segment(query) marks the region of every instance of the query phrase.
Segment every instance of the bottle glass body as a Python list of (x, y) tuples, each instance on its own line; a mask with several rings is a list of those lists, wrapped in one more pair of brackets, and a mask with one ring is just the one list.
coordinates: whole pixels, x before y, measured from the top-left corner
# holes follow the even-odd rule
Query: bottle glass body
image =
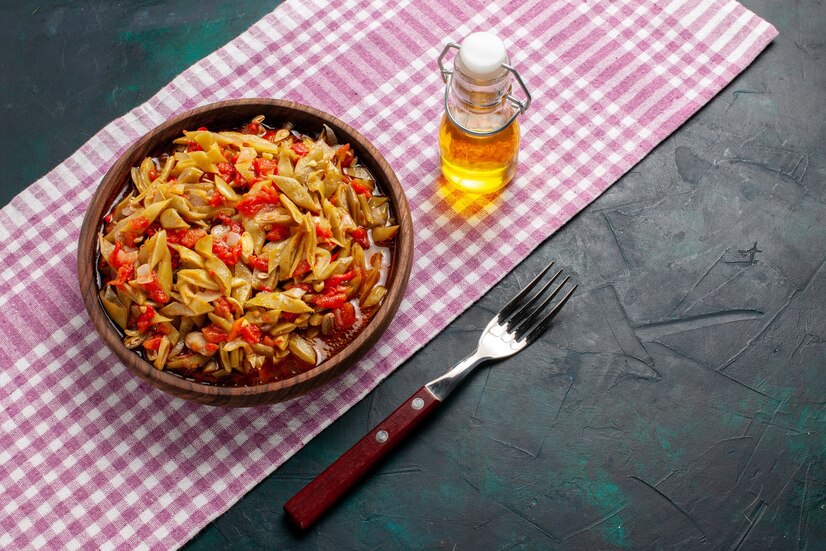
[[(489, 193), (502, 189), (512, 178), (517, 168), (520, 134), (519, 123), (515, 120), (508, 124), (513, 114), (513, 107), (507, 99), (511, 89), (509, 73), (504, 69), (492, 79), (483, 81), (476, 80), (462, 72), (461, 62), (457, 59), (450, 85), (447, 107), (457, 124), (452, 121), (446, 112), (442, 118), (439, 136), (442, 172), (450, 183), (461, 190), (476, 193)], [(467, 132), (463, 128), (479, 132), (499, 131), (487, 136), (476, 136)]]

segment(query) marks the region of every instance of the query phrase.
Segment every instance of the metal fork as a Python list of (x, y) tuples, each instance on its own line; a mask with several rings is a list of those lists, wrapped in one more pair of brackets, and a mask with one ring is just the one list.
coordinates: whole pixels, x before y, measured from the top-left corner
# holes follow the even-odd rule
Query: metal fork
[(384, 420), (284, 505), (284, 509), (289, 519), (300, 529), (307, 529), (321, 516), (376, 464), (394, 448), (440, 404), (444, 401), (469, 373), (484, 362), (512, 356), (536, 340), (550, 325), (552, 321), (577, 288), (576, 283), (553, 305), (553, 300), (570, 280), (568, 275), (554, 288), (546, 293), (563, 273), (560, 269), (537, 292), (529, 296), (555, 263), (551, 262), (507, 304), (497, 314), (488, 324), (480, 338), (475, 351), (446, 373), (423, 386)]

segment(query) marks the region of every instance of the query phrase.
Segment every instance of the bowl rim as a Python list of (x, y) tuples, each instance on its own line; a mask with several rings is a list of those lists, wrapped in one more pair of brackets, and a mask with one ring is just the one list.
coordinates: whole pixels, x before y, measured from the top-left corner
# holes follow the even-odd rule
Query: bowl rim
[[(145, 381), (166, 392), (186, 399), (214, 405), (235, 406), (261, 405), (294, 398), (341, 376), (370, 349), (386, 330), (395, 315), (404, 296), (412, 266), (413, 230), (409, 207), (403, 188), (392, 168), (375, 146), (353, 127), (330, 114), (306, 105), (286, 100), (262, 98), (242, 98), (211, 103), (180, 113), (165, 121), (134, 141), (117, 159), (98, 184), (88, 204), (81, 228), (78, 246), (78, 275), (85, 306), (97, 332), (127, 367)], [(141, 156), (166, 145), (152, 142), (175, 127), (181, 126), (181, 130), (209, 114), (232, 108), (254, 106), (269, 109), (296, 111), (327, 124), (340, 135), (349, 134), (347, 142), (356, 149), (360, 159), (366, 153), (372, 164), (379, 166), (378, 183), (391, 199), (400, 226), (387, 285), (388, 293), (381, 308), (364, 328), (345, 347), (310, 370), (280, 381), (250, 386), (223, 386), (206, 384), (183, 378), (166, 370), (159, 370), (135, 352), (125, 347), (117, 330), (99, 301), (97, 277), (97, 234), (103, 217), (115, 200), (131, 182), (127, 176), (138, 151), (146, 150)], [(273, 395), (289, 394), (273, 400), (261, 400), (254, 403), (231, 403), (232, 399)], [(329, 371), (336, 371), (322, 381), (312, 383)]]

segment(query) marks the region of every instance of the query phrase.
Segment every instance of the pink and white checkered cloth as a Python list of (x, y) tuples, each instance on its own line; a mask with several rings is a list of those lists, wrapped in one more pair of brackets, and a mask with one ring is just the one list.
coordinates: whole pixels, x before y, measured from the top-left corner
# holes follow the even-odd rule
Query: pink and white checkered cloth
[[(446, 9), (424, 0), (324, 3), (320, 0), (289, 0), (238, 38), (190, 68), (145, 103), (103, 129), (63, 163), (22, 193), (0, 212), (0, 303), (3, 313), (0, 328), (0, 548), (174, 548), (180, 546), (365, 395), (522, 260), (529, 252), (600, 194), (741, 72), (777, 34), (773, 27), (732, 0), (576, 0), (545, 2), (471, 1)], [(136, 380), (98, 338), (85, 312), (76, 281), (76, 243), (86, 204), (102, 175), (133, 141), (175, 113), (217, 100), (255, 96), (285, 98), (321, 108), (351, 123), (373, 141), (396, 170), (410, 200), (416, 232), (415, 262), (406, 298), (385, 337), (355, 368), (327, 387), (284, 404), (250, 410), (219, 410), (175, 399)], [(447, 40), (490, 28), (502, 36), (536, 100), (523, 121), (522, 165), (517, 177), (496, 201), (475, 201), (440, 189), (437, 144), (443, 85), (434, 61)]]

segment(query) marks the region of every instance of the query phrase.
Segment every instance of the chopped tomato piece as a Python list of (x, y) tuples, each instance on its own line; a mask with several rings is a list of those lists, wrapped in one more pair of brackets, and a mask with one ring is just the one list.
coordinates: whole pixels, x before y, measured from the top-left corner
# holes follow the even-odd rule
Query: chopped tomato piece
[(280, 197), (274, 187), (270, 186), (264, 188), (255, 194), (248, 193), (242, 196), (241, 200), (236, 205), (236, 209), (243, 214), (250, 217), (255, 215), (266, 205), (272, 205), (276, 206), (281, 204)]
[(136, 233), (141, 233), (145, 231), (150, 224), (150, 221), (144, 216), (140, 216), (130, 220), (128, 224), (128, 231)]
[(294, 277), (300, 277), (304, 275), (312, 269), (306, 259), (302, 259), (298, 264), (295, 270), (292, 275)]
[(157, 170), (153, 168), (148, 171), (148, 177), (150, 181), (151, 182), (158, 178), (159, 174)]
[(344, 292), (338, 292), (334, 293), (318, 295), (312, 300), (316, 305), (322, 308), (336, 309), (343, 305), (347, 300), (347, 294)]
[(242, 127), (241, 133), (248, 134), (258, 135), (260, 133), (261, 127), (258, 122), (250, 122)]
[(110, 265), (117, 269), (120, 267), (119, 254), (122, 248), (122, 243), (118, 238), (115, 242), (114, 249), (110, 255), (108, 260), (109, 260)]
[(259, 256), (251, 254), (249, 258), (249, 265), (258, 270), (264, 272), (268, 272), (269, 268), (268, 258), (264, 256)]
[(274, 347), (275, 347), (277, 343), (276, 339), (268, 335), (264, 335), (262, 338), (261, 343), (267, 346)]
[(146, 228), (145, 233), (148, 237), (151, 237), (156, 233), (161, 230), (161, 226), (156, 222), (153, 222)]
[(215, 314), (221, 317), (231, 319), (233, 316), (233, 311), (232, 306), (225, 296), (219, 296), (213, 303), (214, 310)]
[(209, 342), (204, 346), (204, 350), (207, 354), (211, 354), (219, 350), (219, 346), (218, 344), (210, 343)]
[(203, 151), (203, 147), (195, 141), (194, 140), (190, 140), (187, 144), (187, 151), (190, 152), (199, 151)]
[(240, 331), (241, 338), (245, 341), (250, 344), (254, 344), (259, 342), (261, 338), (261, 331), (259, 327), (251, 324), (247, 324), (242, 327)]
[(343, 285), (333, 285), (335, 286), (326, 287), (323, 292), (324, 295), (331, 296), (341, 294), (347, 294), (350, 290), (347, 286)]
[(282, 312), (280, 316), (280, 319), (287, 322), (291, 322), (296, 320), (298, 316), (298, 314), (287, 312)]
[(350, 148), (350, 144), (345, 144), (336, 151), (335, 158), (337, 160), (340, 167), (350, 167), (352, 164), (355, 156), (353, 152)]
[(355, 192), (359, 194), (368, 196), (372, 196), (372, 190), (366, 182), (366, 181), (356, 178), (349, 178), (351, 186)]
[(225, 159), (226, 158), (229, 162), (234, 164), (237, 160), (239, 152), (231, 148), (227, 147), (219, 147), (220, 151)]
[(224, 179), (228, 183), (234, 187), (243, 187), (249, 184), (243, 176), (238, 172), (233, 164), (237, 158), (237, 154), (232, 153), (232, 151), (228, 149), (221, 151), (226, 158), (230, 159), (231, 163), (218, 163), (216, 167), (219, 173)]
[(342, 274), (333, 275), (329, 277), (324, 281), (324, 285), (325, 289), (340, 285), (343, 282), (350, 281), (355, 277), (356, 273), (354, 269), (352, 269)]
[(207, 232), (202, 228), (195, 229), (189, 229), (167, 230), (167, 243), (178, 244), (187, 248), (194, 248), (195, 244), (202, 238), (206, 236)]
[(217, 207), (221, 206), (224, 202), (224, 198), (220, 193), (216, 192), (215, 191), (208, 202), (210, 206)]
[(129, 281), (134, 278), (134, 263), (130, 262), (126, 262), (119, 265), (117, 269), (117, 275), (116, 279), (112, 280), (107, 284), (113, 285), (119, 287), (123, 285)]
[(267, 130), (262, 137), (270, 141), (273, 141), (273, 139), (277, 134), (278, 133), (274, 130)]
[(127, 226), (123, 232), (123, 238), (125, 245), (134, 246), (138, 237), (140, 237), (150, 224), (149, 220), (144, 216), (140, 216), (130, 220), (127, 225)]
[(270, 231), (266, 233), (266, 238), (270, 241), (277, 242), (290, 237), (291, 233), (289, 226), (281, 225), (274, 225)]
[(162, 339), (164, 335), (162, 334), (155, 334), (143, 341), (143, 346), (145, 350), (150, 350), (155, 351), (159, 350)]
[(228, 334), (222, 329), (213, 323), (204, 327), (202, 330), (204, 337), (208, 342), (213, 343), (227, 342), (228, 338)]
[(348, 302), (347, 301), (333, 311), (336, 328), (340, 330), (346, 330), (353, 326), (356, 320), (356, 316), (355, 309), (352, 303)]
[(239, 234), (243, 233), (244, 229), (241, 223), (231, 218), (224, 214), (220, 214), (216, 217), (222, 224), (228, 226), (231, 231)]
[(319, 219), (319, 221), (315, 223), (316, 236), (322, 240), (332, 238), (333, 236), (330, 222), (325, 219)]
[(219, 163), (215, 166), (218, 169), (219, 173), (227, 182), (230, 182), (235, 178), (236, 170), (233, 164), (229, 163)]
[(236, 265), (241, 254), (241, 245), (239, 241), (235, 246), (231, 247), (227, 244), (225, 238), (213, 239), (212, 252), (225, 264), (229, 267), (232, 267)]
[(140, 332), (145, 332), (148, 328), (152, 326), (152, 320), (156, 313), (153, 307), (148, 305), (143, 307), (143, 311), (138, 317), (136, 321), (137, 327)]
[(180, 257), (179, 252), (169, 247), (168, 248), (168, 249), (170, 253), (171, 261), (171, 265), (173, 269), (177, 269), (180, 265)]
[(362, 227), (359, 227), (351, 231), (352, 238), (365, 250), (369, 248), (370, 244), (368, 236), (366, 229)]
[(169, 298), (163, 290), (160, 285), (157, 273), (153, 271), (152, 274), (152, 281), (141, 286), (149, 295), (150, 299), (156, 302), (163, 304), (168, 303)]
[(257, 157), (252, 161), (253, 168), (257, 176), (263, 176), (271, 174), (278, 175), (278, 166), (277, 161), (265, 159)]
[(243, 318), (239, 318), (234, 322), (230, 331), (228, 335), (228, 340), (231, 341), (238, 337), (244, 324), (248, 322)]
[(233, 188), (242, 189), (249, 189), (250, 186), (258, 180), (256, 179), (252, 181), (247, 181), (244, 177), (240, 172), (236, 171), (233, 180), (231, 184)]
[(291, 149), (299, 156), (301, 157), (305, 156), (309, 153), (309, 149), (307, 147), (304, 143), (299, 141), (292, 145)]

